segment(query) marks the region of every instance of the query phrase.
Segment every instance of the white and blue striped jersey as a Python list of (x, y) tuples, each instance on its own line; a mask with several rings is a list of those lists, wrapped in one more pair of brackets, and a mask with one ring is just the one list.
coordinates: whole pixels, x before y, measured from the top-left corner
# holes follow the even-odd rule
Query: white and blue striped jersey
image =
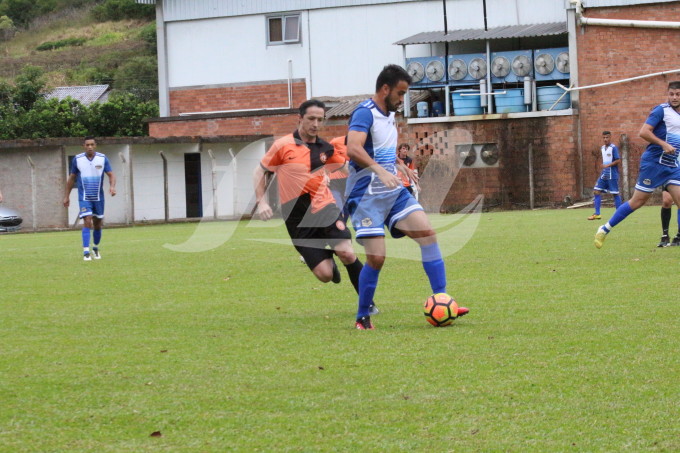
[[(607, 165), (612, 163), (614, 161), (620, 159), (618, 148), (614, 144), (610, 144), (607, 146), (603, 145), (601, 149), (603, 165)], [(618, 165), (615, 166), (604, 168), (601, 173), (600, 178), (604, 180), (618, 180), (619, 178)]]
[(96, 152), (92, 159), (88, 159), (86, 153), (82, 153), (75, 156), (71, 163), (70, 174), (77, 174), (77, 182), (79, 201), (99, 201), (104, 200), (103, 183), (103, 175), (112, 171), (108, 158), (102, 153)]
[[(378, 164), (389, 172), (396, 175), (396, 151), (398, 140), (398, 134), (395, 121), (395, 113), (391, 111), (387, 114), (381, 111), (371, 98), (360, 104), (353, 112), (349, 124), (349, 130), (363, 132), (367, 134), (364, 148), (370, 157)], [(385, 193), (401, 189), (401, 187), (390, 189), (383, 184), (374, 172), (364, 169), (350, 159), (350, 174), (347, 180), (347, 195), (358, 196), (368, 191), (369, 194)]]
[(646, 149), (642, 156), (642, 160), (652, 161), (670, 167), (678, 167), (678, 151), (680, 148), (680, 114), (672, 107), (666, 103), (654, 107), (648, 117), (645, 123), (653, 127), (653, 131), (654, 135), (670, 144), (675, 148), (675, 152), (671, 154), (665, 154), (660, 146), (656, 144), (648, 144)]

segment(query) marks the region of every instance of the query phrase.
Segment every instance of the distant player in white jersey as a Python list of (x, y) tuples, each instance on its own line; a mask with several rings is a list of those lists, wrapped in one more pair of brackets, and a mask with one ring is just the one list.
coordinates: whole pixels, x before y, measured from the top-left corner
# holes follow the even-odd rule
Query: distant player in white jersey
[[(70, 172), (67, 182), (63, 203), (66, 208), (70, 205), (70, 192), (77, 181), (79, 208), (79, 217), (83, 219), (82, 239), (83, 245), (83, 257), (85, 261), (90, 261), (93, 255), (95, 259), (101, 259), (99, 245), (102, 235), (102, 229), (104, 214), (104, 192), (103, 188), (104, 174), (109, 177), (109, 192), (111, 196), (116, 196), (116, 179), (108, 159), (104, 154), (96, 152), (96, 140), (92, 137), (86, 137), (83, 146), (86, 151), (74, 157), (71, 163)], [(91, 255), (90, 251), (90, 237), (92, 231), (93, 247)]]
[[(366, 261), (359, 278), (359, 299), (355, 328), (369, 331), (374, 328), (370, 318), (370, 308), (377, 286), (379, 274), (385, 261), (385, 226), (394, 238), (408, 236), (420, 244), (423, 266), (428, 277), (433, 293), (446, 293), (446, 268), (437, 241), (437, 236), (421, 206), (403, 185), (401, 179), (397, 174), (397, 145), (398, 133), (395, 121), (395, 112), (401, 104), (411, 82), (411, 76), (399, 65), (388, 65), (383, 68), (376, 81), (376, 91), (373, 97), (359, 105), (351, 115), (347, 140), (347, 149), (351, 170), (347, 180), (346, 205), (351, 217), (357, 240), (365, 247)], [(398, 169), (413, 180), (418, 181), (411, 169), (401, 164)], [(466, 314), (468, 309), (460, 306), (458, 316)]]
[(601, 219), (600, 210), (601, 206), (602, 192), (614, 195), (615, 207), (618, 208), (622, 204), (618, 185), (619, 176), (618, 165), (621, 160), (618, 149), (615, 145), (611, 143), (611, 132), (605, 130), (602, 134), (603, 144), (601, 148), (602, 160), (602, 168), (601, 173), (594, 187), (594, 214), (587, 218), (591, 220)]
[(678, 149), (680, 149), (680, 80), (669, 83), (667, 91), (668, 102), (654, 107), (640, 130), (639, 136), (649, 143), (645, 151), (641, 157), (639, 174), (634, 193), (630, 200), (622, 204), (607, 223), (599, 228), (595, 236), (594, 243), (597, 248), (602, 247), (607, 235), (611, 229), (633, 212), (645, 204), (657, 187), (663, 187), (668, 191), (676, 205), (680, 206), (680, 167), (678, 161)]

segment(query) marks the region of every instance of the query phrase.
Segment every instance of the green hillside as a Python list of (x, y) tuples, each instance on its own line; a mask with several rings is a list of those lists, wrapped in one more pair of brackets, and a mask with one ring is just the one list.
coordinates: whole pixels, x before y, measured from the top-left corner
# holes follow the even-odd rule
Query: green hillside
[[(134, 3), (130, 0), (108, 0), (104, 2), (70, 2), (82, 4), (77, 7), (70, 6), (66, 0), (62, 0), (63, 8), (31, 18), (25, 27), (17, 27), (11, 40), (0, 41), (0, 80), (12, 83), (25, 66), (38, 66), (45, 72), (47, 88), (66, 85), (109, 84), (119, 90), (132, 92), (144, 98), (156, 99), (157, 73), (155, 39), (155, 23), (148, 9), (142, 14), (130, 14), (121, 9), (119, 5)], [(21, 2), (21, 0), (0, 0), (0, 15), (7, 10), (7, 4)], [(113, 13), (103, 9), (111, 5)], [(112, 17), (120, 20), (105, 20)]]

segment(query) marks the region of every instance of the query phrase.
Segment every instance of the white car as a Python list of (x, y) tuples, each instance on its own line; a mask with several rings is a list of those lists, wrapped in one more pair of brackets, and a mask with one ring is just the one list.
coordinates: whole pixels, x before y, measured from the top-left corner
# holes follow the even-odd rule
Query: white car
[(20, 226), (23, 220), (19, 212), (13, 209), (4, 206), (0, 206), (0, 232), (7, 232), (16, 231), (21, 228)]

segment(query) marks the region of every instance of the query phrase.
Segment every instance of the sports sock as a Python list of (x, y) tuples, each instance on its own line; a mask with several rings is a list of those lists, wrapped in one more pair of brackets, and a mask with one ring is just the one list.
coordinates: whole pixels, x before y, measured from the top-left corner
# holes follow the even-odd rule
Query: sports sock
[(600, 215), (601, 201), (601, 194), (600, 196), (599, 194), (594, 196), (594, 214), (596, 215)]
[(94, 229), (93, 232), (93, 236), (94, 246), (97, 247), (100, 242), (102, 234), (102, 230), (100, 229)]
[(357, 319), (358, 319), (364, 316), (369, 316), (370, 305), (372, 302), (377, 286), (380, 270), (374, 269), (368, 263), (364, 265), (359, 277), (359, 297)]
[(661, 209), (661, 217), (662, 231), (664, 236), (668, 236), (668, 232), (671, 218), (672, 214), (672, 209), (663, 207)]
[(616, 210), (614, 214), (610, 219), (607, 224), (609, 230), (625, 219), (629, 215), (635, 211), (630, 207), (629, 202), (625, 202)]
[(614, 198), (615, 206), (617, 209), (621, 206), (622, 202), (620, 195), (615, 195)]
[(90, 228), (83, 227), (82, 230), (82, 239), (83, 247), (89, 249), (90, 241)]
[(678, 231), (677, 235), (680, 236), (680, 208), (678, 208), (677, 215)]
[(359, 293), (359, 282), (360, 276), (363, 266), (360, 260), (357, 258), (353, 263), (345, 265), (349, 278), (358, 295)]
[(437, 242), (433, 244), (421, 246), (421, 250), (423, 266), (430, 282), (433, 293), (446, 293), (446, 272), (445, 265)]

